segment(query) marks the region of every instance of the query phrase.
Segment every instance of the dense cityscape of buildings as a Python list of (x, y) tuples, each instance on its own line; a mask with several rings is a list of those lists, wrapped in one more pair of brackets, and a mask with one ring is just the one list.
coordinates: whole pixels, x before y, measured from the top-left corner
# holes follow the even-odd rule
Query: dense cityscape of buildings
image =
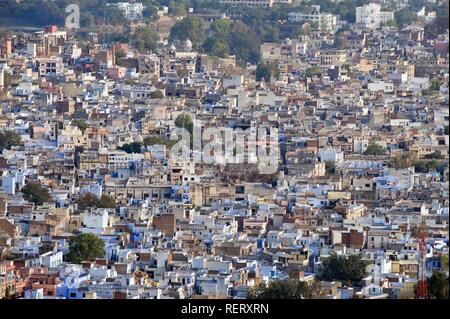
[[(314, 4), (309, 12), (289, 12), (285, 23), (312, 23), (315, 31), (260, 45), (258, 64), (239, 64), (235, 55), (217, 58), (205, 53), (188, 39), (181, 41), (160, 40), (156, 49), (144, 54), (125, 41), (102, 43), (94, 30), (83, 41), (62, 26), (51, 25), (38, 32), (10, 32), (0, 43), (0, 298), (129, 299), (248, 298), (254, 288), (278, 281), (295, 280), (318, 288), (317, 298), (340, 299), (416, 299), (421, 281), (438, 273), (448, 277), (448, 245), (449, 187), (448, 30), (431, 39), (424, 34), (424, 23), (415, 23), (399, 29), (389, 23), (394, 20), (394, 10), (382, 9), (379, 1), (355, 8), (356, 22), (352, 23)], [(356, 255), (365, 266), (359, 279), (356, 274), (324, 274), (331, 256), (346, 259)], [(142, 18), (145, 8), (141, 3), (114, 3), (130, 21)], [(220, 3), (270, 7), (279, 2), (289, 6), (292, 1), (220, 0)], [(277, 153), (266, 164), (272, 169), (267, 173), (259, 151), (273, 147)], [(232, 150), (227, 154), (226, 134), (239, 132), (247, 136), (240, 141), (231, 138)], [(190, 133), (180, 150), (185, 156), (177, 156), (181, 128)], [(434, 15), (422, 10), (416, 13), (429, 23)], [(437, 296), (432, 287), (422, 294)], [(219, 14), (210, 19), (231, 19)], [(86, 241), (75, 248), (76, 238)], [(195, 156), (209, 144), (208, 152)], [(201, 148), (194, 148), (199, 137)]]

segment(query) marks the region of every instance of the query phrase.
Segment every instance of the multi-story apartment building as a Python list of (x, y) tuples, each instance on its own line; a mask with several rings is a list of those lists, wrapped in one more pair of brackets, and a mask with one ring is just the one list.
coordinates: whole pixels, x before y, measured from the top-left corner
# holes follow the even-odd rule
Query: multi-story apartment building
[(51, 57), (49, 58), (40, 58), (36, 60), (37, 62), (38, 71), (40, 76), (62, 74), (64, 70), (64, 67), (63, 62), (61, 57)]
[(346, 51), (344, 50), (323, 50), (325, 51), (321, 51), (320, 58), (320, 64), (322, 67), (339, 66), (343, 65), (346, 61)]
[(394, 13), (387, 11), (381, 11), (381, 5), (373, 3), (369, 3), (361, 7), (356, 7), (356, 23), (359, 23), (370, 29), (374, 29), (379, 28), (382, 23), (386, 23), (390, 21), (394, 20)]
[(319, 5), (311, 5), (311, 11), (307, 13), (305, 12), (294, 12), (288, 13), (288, 21), (293, 22), (311, 22), (316, 24), (320, 30), (324, 30), (328, 31), (333, 30), (336, 26), (338, 22), (338, 16), (328, 13), (321, 13)]

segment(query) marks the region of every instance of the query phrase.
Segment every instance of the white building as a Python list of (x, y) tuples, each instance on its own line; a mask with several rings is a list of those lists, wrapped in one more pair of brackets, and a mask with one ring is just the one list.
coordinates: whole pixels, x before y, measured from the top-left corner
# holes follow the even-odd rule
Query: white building
[(42, 58), (36, 59), (40, 77), (41, 76), (49, 75), (62, 74), (64, 71), (64, 65), (61, 57), (52, 57), (48, 58)]
[(288, 13), (288, 22), (312, 22), (317, 24), (318, 28), (322, 30), (326, 30), (328, 31), (333, 30), (336, 26), (338, 22), (338, 16), (328, 13), (320, 13), (320, 5), (311, 5), (311, 12), (307, 13), (301, 12), (294, 12)]
[(98, 210), (90, 212), (86, 212), (83, 216), (83, 224), (88, 228), (94, 228), (103, 229), (107, 227), (108, 225), (108, 211), (103, 209), (98, 209)]
[(373, 3), (369, 3), (361, 7), (356, 7), (356, 23), (361, 24), (370, 29), (374, 29), (379, 28), (381, 24), (394, 20), (394, 12), (385, 12), (381, 11), (381, 5)]
[(410, 79), (405, 83), (400, 84), (400, 89), (408, 91), (412, 91), (415, 95), (422, 93), (424, 89), (425, 90), (429, 90), (429, 79), (425, 77), (414, 77)]
[(244, 76), (242, 75), (229, 75), (231, 76), (224, 77), (222, 81), (223, 81), (222, 87), (225, 89), (231, 86), (240, 87), (244, 82)]
[(80, 194), (91, 193), (97, 196), (97, 197), (101, 197), (103, 193), (102, 192), (102, 186), (99, 184), (95, 184), (91, 183), (93, 184), (84, 185), (80, 187)]
[(368, 83), (368, 90), (372, 92), (377, 92), (382, 91), (385, 93), (392, 93), (394, 90), (394, 84), (390, 82), (380, 81), (376, 81), (378, 82)]
[(318, 154), (321, 159), (321, 161), (325, 162), (330, 161), (336, 163), (342, 163), (344, 160), (344, 152), (341, 150), (339, 150), (331, 148), (326, 148), (328, 149), (319, 149), (319, 150)]
[(15, 194), (16, 184), (16, 177), (13, 175), (9, 173), (8, 173), (2, 176), (2, 183), (1, 188), (6, 194), (13, 195)]
[(369, 142), (367, 138), (359, 137), (355, 137), (353, 140), (353, 152), (361, 154), (365, 152), (369, 144)]
[(46, 267), (53, 268), (57, 267), (61, 265), (63, 261), (63, 252), (61, 251), (53, 252), (55, 251), (50, 251), (40, 256), (41, 260), (42, 266)]
[(143, 12), (145, 8), (142, 3), (133, 3), (123, 2), (120, 2), (116, 3), (108, 3), (107, 6), (114, 6), (121, 10), (126, 18), (132, 20), (137, 20), (142, 18)]
[(27, 54), (32, 57), (36, 57), (37, 53), (37, 47), (36, 43), (31, 42), (27, 42)]

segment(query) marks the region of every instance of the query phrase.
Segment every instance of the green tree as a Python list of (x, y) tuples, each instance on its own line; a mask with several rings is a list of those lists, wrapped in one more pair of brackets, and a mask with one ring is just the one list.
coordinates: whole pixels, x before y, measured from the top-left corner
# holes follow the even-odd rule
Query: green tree
[(103, 208), (115, 208), (116, 202), (115, 198), (112, 196), (106, 195), (102, 195), (99, 200), (98, 202), (98, 206), (96, 207)]
[(136, 153), (140, 153), (141, 151), (142, 144), (139, 142), (133, 142), (131, 143), (127, 143), (120, 147), (117, 148), (124, 151), (129, 154)]
[(267, 286), (263, 283), (248, 290), (248, 299), (318, 299), (323, 297), (317, 282), (310, 284), (306, 282), (292, 279), (286, 280), (277, 280), (270, 282)]
[(443, 299), (448, 299), (449, 297), (449, 278), (445, 276), (446, 275), (442, 272), (434, 271), (431, 277), (427, 278), (427, 285), (428, 291), (430, 298)]
[(412, 153), (404, 153), (399, 156), (395, 156), (391, 165), (396, 168), (399, 169), (401, 169), (413, 166), (413, 162), (417, 157), (418, 156)]
[(104, 250), (104, 242), (95, 235), (93, 234), (81, 234), (71, 238), (69, 245), (69, 251), (66, 257), (66, 262), (76, 263), (80, 263), (84, 261), (92, 261), (97, 258), (103, 257), (105, 253)]
[(1, 28), (0, 29), (0, 42), (1, 44), (4, 40), (8, 39), (7, 38), (10, 34), (10, 33), (7, 29)]
[(449, 135), (449, 125), (446, 125), (444, 128), (444, 135)]
[(193, 124), (191, 116), (188, 114), (183, 113), (183, 114), (178, 115), (175, 120), (175, 126), (179, 128), (184, 128), (190, 132), (192, 135), (193, 129)]
[(342, 35), (337, 36), (335, 40), (335, 47), (338, 49), (347, 49), (350, 45), (350, 43), (348, 39), (346, 34), (340, 34)]
[(404, 8), (400, 10), (399, 10), (394, 13), (394, 19), (399, 29), (402, 29), (407, 26), (418, 20), (418, 18), (416, 14), (410, 9), (412, 8)]
[(258, 64), (256, 71), (256, 81), (260, 81), (264, 78), (265, 82), (269, 81), (272, 76), (276, 76), (277, 72), (277, 69), (275, 65), (271, 64)]
[(149, 4), (148, 4), (144, 10), (143, 13), (143, 17), (148, 20), (152, 21), (156, 21), (159, 20), (158, 12), (158, 8), (156, 6)]
[(326, 161), (325, 164), (325, 169), (327, 174), (334, 174), (336, 170), (336, 166), (335, 162), (330, 161)]
[(98, 199), (96, 195), (90, 192), (87, 192), (78, 198), (77, 202), (79, 210), (83, 211), (84, 210), (89, 207), (96, 207), (97, 205)]
[(95, 24), (95, 19), (94, 15), (88, 12), (81, 12), (80, 19), (80, 25), (83, 27), (88, 27), (86, 28), (93, 27)]
[(442, 159), (445, 157), (442, 154), (437, 151), (434, 152), (429, 154), (424, 155), (426, 156), (423, 156), (427, 159)]
[(436, 18), (432, 22), (425, 25), (424, 30), (425, 37), (428, 39), (435, 39), (441, 34), (445, 33), (448, 29), (449, 15), (449, 1), (445, 1), (440, 5), (433, 8), (436, 12)]
[(442, 255), (441, 258), (441, 265), (442, 269), (444, 269), (446, 271), (450, 270), (449, 269), (449, 256), (447, 255)]
[(160, 99), (164, 98), (164, 94), (159, 90), (155, 90), (154, 92), (151, 92), (151, 98), (156, 99)]
[(206, 25), (203, 19), (198, 17), (193, 17), (189, 16), (184, 18), (173, 26), (170, 31), (169, 40), (172, 41), (177, 40), (181, 41), (185, 41), (188, 39), (192, 42), (195, 48), (202, 43), (205, 38)]
[(438, 161), (434, 160), (430, 160), (432, 161), (414, 161), (413, 164), (416, 173), (427, 173), (431, 170), (433, 171), (437, 171), (440, 165)]
[(106, 195), (102, 195), (99, 199), (95, 194), (88, 192), (78, 198), (77, 202), (79, 210), (83, 211), (84, 210), (89, 207), (104, 208), (114, 208), (116, 203), (115, 198), (111, 196)]
[(163, 142), (160, 136), (153, 135), (151, 136), (146, 136), (143, 141), (144, 146), (148, 146), (158, 144), (163, 144)]
[(431, 81), (430, 85), (430, 89), (434, 91), (439, 91), (440, 89), (440, 85), (441, 85), (439, 81), (438, 80), (434, 80), (432, 81)]
[(203, 43), (202, 47), (205, 52), (213, 56), (216, 56), (222, 58), (227, 58), (229, 55), (230, 50), (227, 42), (218, 38), (214, 37), (210, 37)]
[(21, 189), (22, 195), (25, 200), (35, 203), (37, 205), (41, 205), (45, 203), (45, 202), (49, 202), (53, 200), (50, 193), (48, 189), (40, 185), (40, 183), (34, 181), (30, 181)]
[(124, 51), (120, 50), (116, 50), (115, 54), (115, 58), (116, 64), (117, 64), (119, 60), (124, 58), (126, 57), (126, 53)]
[(106, 6), (104, 15), (105, 17), (106, 23), (112, 25), (123, 25), (127, 23), (128, 22), (124, 15), (122, 11), (116, 7), (110, 6)]
[(78, 127), (82, 132), (86, 131), (84, 130), (89, 127), (89, 123), (88, 125), (84, 120), (78, 119), (74, 119), (71, 121), (71, 125)]
[(251, 30), (248, 26), (241, 22), (237, 20), (233, 25), (231, 29), (229, 42), (230, 50), (232, 54), (236, 55), (237, 59), (254, 64), (258, 62), (259, 58), (259, 52), (261, 41), (255, 32)]
[(310, 77), (314, 75), (318, 75), (321, 74), (321, 68), (316, 66), (312, 66), (314, 67), (310, 67), (305, 70), (305, 75), (306, 77)]
[(4, 130), (6, 131), (0, 131), (0, 153), (5, 149), (9, 150), (13, 146), (17, 146), (22, 144), (21, 136), (13, 131), (9, 130)]
[(180, 16), (184, 15), (186, 10), (185, 5), (183, 2), (177, 1), (170, 1), (168, 7), (169, 14), (175, 16)]
[(137, 50), (141, 52), (149, 51), (153, 51), (156, 49), (159, 38), (158, 34), (151, 27), (147, 26), (143, 27), (141, 27), (137, 28), (132, 36), (132, 41)]
[(322, 265), (317, 275), (318, 280), (331, 281), (337, 280), (348, 286), (356, 284), (364, 278), (366, 274), (366, 268), (368, 264), (367, 262), (362, 260), (360, 255), (351, 255), (346, 258), (346, 257), (337, 256), (336, 254), (333, 254), (328, 257), (322, 259)]
[(224, 38), (228, 37), (230, 33), (231, 29), (232, 23), (230, 20), (224, 19), (218, 19), (220, 20), (216, 20), (212, 23), (211, 24), (210, 28), (212, 32), (213, 32), (215, 37)]
[(177, 76), (181, 78), (186, 77), (187, 77), (189, 73), (187, 69), (185, 68), (181, 68), (183, 69), (179, 69), (177, 72)]
[(398, 26), (397, 25), (397, 24), (395, 20), (394, 18), (394, 20), (390, 20), (386, 22), (381, 24), (381, 26), (394, 27)]
[(383, 146), (376, 144), (369, 144), (365, 152), (364, 151), (364, 155), (384, 155), (386, 154), (386, 150)]

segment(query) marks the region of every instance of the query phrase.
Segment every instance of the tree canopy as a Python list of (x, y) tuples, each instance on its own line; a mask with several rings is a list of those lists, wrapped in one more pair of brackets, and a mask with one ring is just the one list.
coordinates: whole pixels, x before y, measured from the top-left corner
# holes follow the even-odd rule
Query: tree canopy
[(69, 251), (66, 257), (66, 261), (73, 263), (80, 263), (83, 261), (91, 261), (97, 258), (103, 257), (105, 253), (104, 250), (104, 242), (95, 235), (88, 233), (86, 234), (81, 234), (72, 238), (71, 239), (69, 245)]
[(151, 98), (155, 99), (159, 99), (164, 98), (164, 94), (159, 90), (155, 90), (154, 92), (151, 92)]
[(320, 292), (320, 288), (316, 282), (310, 284), (306, 282), (293, 279), (289, 279), (287, 280), (277, 280), (270, 282), (267, 286), (263, 283), (248, 290), (248, 299), (318, 299), (322, 297)]
[(445, 33), (449, 29), (448, 25), (449, 19), (449, 1), (445, 1), (440, 5), (436, 5), (432, 8), (436, 11), (436, 19), (435, 19), (424, 27), (424, 31), (426, 38), (431, 39), (435, 39), (439, 35)]
[(257, 63), (259, 59), (259, 48), (261, 43), (261, 39), (254, 30), (244, 23), (240, 21), (233, 22), (229, 20), (221, 19), (212, 23), (209, 29), (211, 34), (203, 43), (202, 47), (204, 51), (211, 55), (226, 58), (231, 54), (235, 55), (238, 61), (245, 62)]
[(148, 20), (152, 21), (156, 21), (159, 19), (158, 12), (158, 7), (157, 7), (150, 3), (146, 4), (145, 3), (145, 8), (143, 12), (143, 17)]
[(128, 143), (124, 144), (120, 147), (117, 148), (124, 151), (129, 154), (136, 153), (140, 153), (141, 151), (142, 144), (139, 142), (131, 142), (133, 143)]
[(0, 153), (5, 149), (9, 150), (13, 146), (17, 146), (22, 144), (21, 136), (13, 131), (9, 130), (4, 130), (6, 131), (0, 131)]
[(99, 199), (95, 194), (88, 192), (83, 195), (77, 200), (78, 207), (80, 210), (84, 210), (89, 207), (106, 208), (114, 208), (116, 203), (115, 198), (111, 196), (106, 195), (102, 195)]
[(10, 34), (10, 33), (7, 29), (1, 28), (0, 29), (0, 42), (3, 42)]
[(84, 132), (86, 128), (90, 127), (88, 126), (90, 125), (86, 123), (86, 121), (79, 119), (74, 119), (71, 121), (71, 125), (78, 127), (82, 132)]
[(230, 52), (229, 46), (225, 38), (225, 40), (214, 37), (210, 37), (205, 40), (205, 41), (202, 46), (203, 50), (209, 54), (215, 56), (222, 58), (226, 58), (229, 56)]
[(310, 77), (314, 75), (318, 75), (321, 74), (321, 68), (317, 66), (312, 66), (314, 67), (310, 67), (305, 70), (305, 75), (306, 77)]
[(39, 182), (31, 181), (30, 180), (21, 190), (24, 199), (37, 205), (41, 205), (45, 203), (45, 202), (49, 202), (53, 200), (50, 193), (48, 189), (42, 186), (41, 186)]
[(256, 79), (257, 81), (261, 81), (263, 78), (266, 82), (269, 81), (272, 76), (276, 76), (277, 72), (276, 66), (272, 64), (260, 64), (257, 66), (256, 73)]
[(429, 295), (430, 298), (441, 299), (448, 299), (449, 297), (449, 278), (445, 276), (444, 272), (434, 271), (431, 277), (427, 278), (427, 287)]
[(336, 171), (336, 166), (335, 162), (330, 161), (326, 161), (325, 164), (325, 169), (327, 174), (334, 174)]
[(137, 28), (132, 36), (132, 39), (133, 43), (137, 50), (141, 52), (149, 51), (153, 51), (155, 50), (157, 46), (157, 42), (159, 39), (159, 37), (151, 27), (145, 26), (146, 27), (141, 27)]
[(384, 155), (386, 154), (386, 150), (383, 146), (376, 144), (369, 144), (365, 152), (364, 151), (364, 155)]
[[(56, 1), (40, 0), (29, 0), (25, 1), (7, 0), (0, 1), (0, 20), (11, 21), (12, 25), (42, 26), (53, 24), (58, 25), (64, 25), (67, 14), (65, 10), (68, 5), (75, 2), (71, 0), (60, 0)], [(119, 8), (105, 5), (112, 1), (102, 0), (77, 0), (76, 3), (80, 9), (80, 21), (81, 27), (91, 27), (96, 24), (108, 24), (112, 25), (125, 24), (128, 22)]]
[(260, 41), (256, 33), (251, 30), (248, 26), (241, 22), (237, 20), (233, 25), (231, 29), (231, 34), (229, 45), (230, 45), (231, 53), (235, 55), (238, 59), (249, 62), (254, 64), (258, 62), (259, 58), (259, 53)]
[(356, 284), (364, 278), (366, 274), (366, 267), (368, 264), (366, 261), (362, 260), (360, 255), (351, 255), (347, 257), (343, 257), (333, 254), (328, 257), (322, 259), (322, 264), (317, 276), (318, 280), (329, 281), (341, 281), (343, 284), (351, 286)]
[(184, 128), (190, 132), (192, 135), (193, 129), (193, 124), (191, 116), (188, 114), (183, 113), (183, 114), (178, 115), (175, 120), (175, 126), (179, 128)]
[(179, 21), (171, 28), (169, 38), (170, 41), (178, 40), (181, 41), (186, 41), (188, 38), (196, 48), (198, 46), (203, 42), (205, 38), (206, 25), (203, 19), (198, 17), (189, 17), (191, 16), (183, 18), (181, 21)]
[(427, 173), (431, 170), (435, 170), (434, 171), (438, 170), (439, 166), (440, 166), (439, 162), (435, 160), (430, 160), (432, 161), (413, 161), (413, 165), (415, 169), (415, 172), (420, 173)]
[(401, 29), (413, 23), (413, 22), (418, 20), (418, 18), (416, 14), (409, 8), (404, 8), (400, 10), (399, 10), (394, 13), (394, 19), (399, 29)]

